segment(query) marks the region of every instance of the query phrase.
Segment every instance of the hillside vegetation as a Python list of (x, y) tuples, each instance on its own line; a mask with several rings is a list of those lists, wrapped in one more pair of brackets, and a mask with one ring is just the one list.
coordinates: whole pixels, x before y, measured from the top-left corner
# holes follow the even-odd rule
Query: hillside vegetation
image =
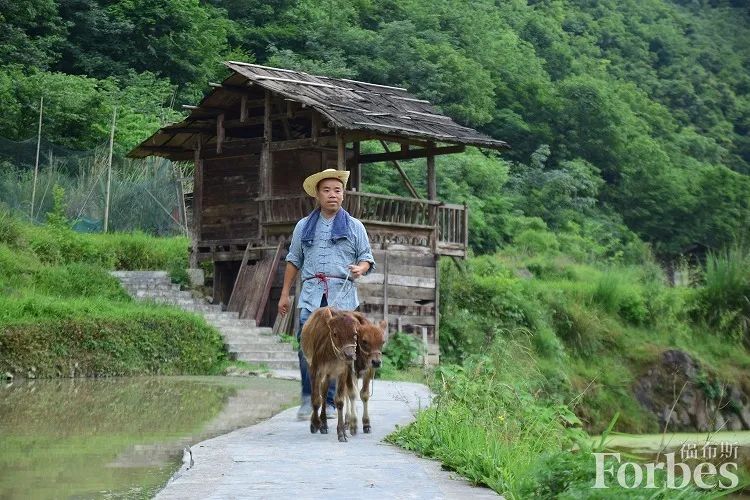
[[(176, 116), (179, 104), (196, 102), (210, 81), (223, 78), (222, 60), (237, 59), (404, 87), (434, 102), (452, 118), (509, 142), (514, 149), (504, 157), (520, 182), (514, 209), (540, 216), (554, 229), (574, 215), (625, 224), (653, 246), (657, 255), (670, 257), (699, 248), (721, 248), (747, 229), (750, 198), (750, 53), (745, 49), (750, 31), (747, 3), (736, 0), (647, 0), (605, 1), (561, 0), (493, 2), (486, 0), (397, 1), (287, 0), (276, 2), (217, 0), (172, 0), (112, 2), (101, 0), (33, 0), (5, 3), (0, 23), (0, 100), (4, 102), (0, 134), (15, 141), (35, 136), (39, 97), (45, 95), (45, 138), (71, 148), (87, 148), (105, 142), (113, 105), (119, 106), (117, 149), (120, 155)], [(502, 198), (483, 196), (484, 222), (494, 228), (509, 208)], [(493, 251), (503, 243), (502, 234), (491, 234), (475, 243), (476, 250)], [(578, 205), (558, 207), (557, 195), (578, 194)], [(444, 170), (440, 179), (460, 180)]]

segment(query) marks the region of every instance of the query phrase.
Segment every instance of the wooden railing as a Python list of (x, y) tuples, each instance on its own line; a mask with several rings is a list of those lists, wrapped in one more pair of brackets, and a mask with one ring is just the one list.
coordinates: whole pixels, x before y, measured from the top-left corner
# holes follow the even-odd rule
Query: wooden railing
[(465, 205), (449, 204), (443, 204), (437, 208), (437, 247), (438, 253), (449, 255), (465, 256), (468, 243), (468, 210)]
[[(437, 201), (350, 191), (346, 191), (343, 207), (352, 215), (367, 225), (382, 227), (390, 227), (403, 232), (412, 230), (421, 234), (429, 234), (429, 245), (439, 254), (465, 256), (468, 241), (467, 220), (467, 208), (463, 205), (443, 204)], [(260, 211), (260, 223), (268, 232), (273, 232), (275, 227), (281, 231), (288, 231), (288, 226), (293, 226), (296, 222), (310, 213), (314, 207), (314, 199), (305, 195), (291, 195), (261, 198), (258, 199)]]

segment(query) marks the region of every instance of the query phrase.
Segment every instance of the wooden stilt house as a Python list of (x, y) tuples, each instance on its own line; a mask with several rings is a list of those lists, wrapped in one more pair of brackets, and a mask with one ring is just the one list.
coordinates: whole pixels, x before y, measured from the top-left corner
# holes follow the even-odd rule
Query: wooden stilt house
[[(156, 155), (176, 161), (195, 161), (191, 249), (192, 265), (211, 260), (214, 267), (214, 299), (267, 326), (275, 322), (286, 251), (295, 223), (313, 209), (313, 199), (304, 194), (301, 183), (310, 174), (328, 168), (351, 170), (343, 207), (364, 223), (370, 238), (377, 266), (371, 274), (357, 281), (362, 311), (375, 321), (386, 317), (391, 330), (410, 331), (427, 342), (430, 362), (438, 361), (439, 287), (438, 259), (442, 256), (465, 257), (468, 243), (468, 212), (465, 205), (441, 203), (437, 198), (436, 156), (462, 152), (467, 144), (500, 150), (508, 145), (456, 123), (402, 88), (311, 75), (306, 73), (237, 62), (226, 62), (232, 74), (213, 89), (197, 106), (185, 106), (191, 114), (181, 122), (162, 128), (129, 153), (134, 158)], [(374, 162), (390, 162), (399, 171), (412, 197), (386, 196), (362, 191), (362, 166)], [(426, 157), (427, 199), (419, 196), (397, 161)], [(361, 141), (381, 141), (385, 153), (360, 154)], [(292, 332), (291, 320), (282, 328)]]

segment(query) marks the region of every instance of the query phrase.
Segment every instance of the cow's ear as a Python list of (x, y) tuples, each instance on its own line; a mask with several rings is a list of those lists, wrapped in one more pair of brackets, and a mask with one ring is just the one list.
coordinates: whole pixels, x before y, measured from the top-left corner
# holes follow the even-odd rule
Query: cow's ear
[(333, 314), (330, 307), (326, 307), (322, 315), (323, 319), (327, 324), (330, 323), (333, 318)]
[(388, 324), (385, 320), (381, 320), (378, 324), (378, 327), (384, 332), (383, 337), (384, 341), (383, 339), (384, 344), (387, 343), (389, 337)]

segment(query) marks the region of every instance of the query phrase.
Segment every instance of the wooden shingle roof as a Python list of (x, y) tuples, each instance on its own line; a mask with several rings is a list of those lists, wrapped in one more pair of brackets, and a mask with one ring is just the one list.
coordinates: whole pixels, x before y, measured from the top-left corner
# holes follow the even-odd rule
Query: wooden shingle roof
[[(459, 125), (450, 118), (441, 114), (427, 101), (416, 97), (403, 88), (380, 85), (352, 80), (312, 75), (307, 73), (240, 62), (230, 61), (223, 63), (234, 72), (220, 86), (216, 86), (183, 121), (160, 130), (129, 153), (130, 157), (143, 157), (154, 154), (171, 158), (170, 151), (176, 152), (191, 145), (195, 134), (207, 133), (205, 109), (225, 107), (235, 97), (226, 88), (251, 88), (255, 86), (267, 89), (290, 101), (295, 101), (315, 110), (325, 117), (336, 127), (345, 131), (352, 131), (453, 144), (471, 145), (495, 149), (502, 149), (510, 147), (503, 141), (494, 139), (471, 128)], [(162, 154), (154, 152), (157, 147), (162, 149)]]

